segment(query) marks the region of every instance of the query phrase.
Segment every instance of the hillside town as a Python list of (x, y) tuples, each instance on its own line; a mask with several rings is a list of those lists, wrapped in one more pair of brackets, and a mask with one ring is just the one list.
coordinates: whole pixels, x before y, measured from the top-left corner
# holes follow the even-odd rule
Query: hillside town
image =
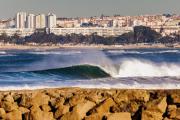
[(1, 20), (0, 23), (0, 34), (7, 34), (8, 36), (12, 36), (16, 34), (23, 37), (28, 36), (38, 31), (45, 31), (48, 33), (53, 33), (56, 35), (65, 35), (74, 33), (75, 34), (90, 35), (94, 33), (98, 34), (97, 35), (106, 37), (113, 36), (117, 36), (133, 31), (134, 26), (144, 26), (149, 27), (159, 33), (163, 36), (168, 36), (172, 34), (180, 34), (180, 16), (178, 15), (171, 15), (167, 14), (161, 15), (152, 15), (130, 16), (123, 16), (119, 15), (109, 16), (102, 15), (99, 17), (90, 17), (64, 18), (60, 18), (56, 16), (56, 15), (52, 13), (47, 14), (37, 14), (37, 15), (29, 13), (24, 12), (20, 12), (15, 15), (15, 17), (7, 20)]

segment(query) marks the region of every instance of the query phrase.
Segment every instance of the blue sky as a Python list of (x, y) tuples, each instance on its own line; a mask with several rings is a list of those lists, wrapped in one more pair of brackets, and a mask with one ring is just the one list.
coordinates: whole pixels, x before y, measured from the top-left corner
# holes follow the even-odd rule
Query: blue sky
[(0, 3), (0, 18), (6, 18), (13, 17), (17, 11), (25, 11), (30, 12), (35, 14), (39, 13), (43, 13), (54, 12), (59, 17), (74, 17), (81, 16), (79, 17), (85, 16), (83, 17), (94, 16), (98, 16), (102, 14), (109, 15), (119, 14), (122, 15), (133, 15), (150, 14), (154, 14), (171, 13), (180, 14), (180, 9), (179, 4), (180, 6), (180, 0), (1, 0)]

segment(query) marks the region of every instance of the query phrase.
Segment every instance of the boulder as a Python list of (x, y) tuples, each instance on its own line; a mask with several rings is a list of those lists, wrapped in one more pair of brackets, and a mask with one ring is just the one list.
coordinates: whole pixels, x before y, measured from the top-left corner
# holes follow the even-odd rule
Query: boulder
[(154, 111), (162, 113), (165, 113), (167, 106), (167, 104), (166, 99), (168, 98), (164, 97), (162, 98), (161, 98), (148, 102), (146, 106), (146, 109), (150, 111)]
[(180, 95), (176, 93), (175, 93), (171, 95), (172, 102), (176, 104), (180, 104)]
[(108, 113), (110, 110), (110, 106), (111, 108), (114, 104), (115, 106), (115, 103), (112, 98), (109, 98), (107, 99), (100, 104), (96, 109), (96, 112), (102, 114), (104, 113)]
[(49, 105), (45, 104), (41, 106), (42, 111), (46, 111), (47, 112), (51, 111), (51, 107)]
[(74, 112), (78, 113), (81, 118), (83, 118), (87, 115), (85, 114), (94, 107), (95, 107), (96, 104), (94, 102), (88, 101), (86, 101), (77, 105), (73, 108), (73, 112)]
[(100, 96), (102, 95), (98, 95), (97, 91), (93, 92), (88, 93), (90, 94), (86, 94), (88, 95), (84, 98), (90, 101), (95, 102), (97, 104), (98, 104), (105, 100), (107, 98)]
[(131, 120), (131, 114), (127, 112), (124, 112), (120, 113), (116, 113), (110, 114), (107, 116), (107, 120)]
[(174, 120), (172, 119), (171, 119), (167, 117), (166, 117), (162, 120)]
[(146, 111), (142, 111), (141, 120), (162, 120), (163, 119), (162, 114), (158, 112), (145, 110)]
[(61, 105), (63, 106), (59, 106), (55, 112), (54, 116), (55, 116), (56, 119), (60, 117), (66, 113), (70, 111), (69, 110), (70, 106), (66, 105)]
[(53, 113), (51, 112), (42, 111), (38, 106), (32, 106), (31, 109), (30, 113), (27, 113), (25, 116), (25, 118), (29, 118), (31, 120), (54, 120), (53, 115)]
[(176, 113), (176, 117), (174, 117), (178, 120), (180, 120), (180, 108), (177, 108)]
[(34, 111), (30, 113), (30, 118), (29, 116), (30, 120), (54, 120), (53, 115), (53, 113), (51, 112), (44, 112), (40, 111), (42, 112), (38, 111)]
[(31, 100), (31, 104), (33, 105), (37, 104), (36, 105), (40, 106), (45, 104), (49, 105), (48, 104), (50, 100), (50, 97), (49, 96), (42, 93), (39, 93), (35, 95)]
[(22, 116), (21, 112), (17, 110), (14, 110), (6, 114), (6, 120), (22, 120)]
[(31, 103), (32, 95), (28, 94), (27, 96), (27, 94), (23, 94), (21, 97), (21, 101), (20, 101), (19, 105), (27, 108), (29, 108), (33, 105)]
[(13, 103), (14, 101), (13, 97), (12, 96), (8, 94), (9, 95), (5, 95), (3, 99), (3, 101), (5, 101)]
[(20, 100), (22, 95), (23, 94), (14, 93), (12, 96), (14, 100), (15, 101)]
[(49, 96), (42, 93), (41, 93), (37, 92), (39, 93), (35, 93), (31, 96), (27, 95), (22, 95), (20, 105), (24, 107), (28, 108), (34, 105), (36, 105), (40, 106), (46, 104), (48, 104), (50, 100), (50, 97)]
[(4, 109), (5, 108), (0, 108), (0, 119), (4, 118), (6, 114), (6, 113)]
[(59, 120), (81, 120), (81, 119), (78, 115), (77, 113), (73, 112), (69, 112), (65, 114), (61, 117), (61, 119)]
[(45, 93), (48, 93), (46, 94), (52, 98), (56, 98), (60, 97), (60, 95), (57, 90), (49, 90)]
[(135, 90), (133, 91), (129, 91), (125, 94), (129, 94), (128, 95), (129, 100), (133, 100), (137, 101), (148, 102), (150, 98), (150, 95), (148, 91), (146, 90)]
[(127, 94), (123, 94), (121, 93), (115, 96), (113, 96), (115, 102), (119, 104), (119, 103), (124, 102), (126, 103), (129, 102), (128, 95)]
[(165, 112), (166, 112), (167, 104), (166, 99), (168, 98), (164, 97), (163, 98), (155, 99), (157, 100), (149, 101), (146, 105), (146, 109), (142, 111), (142, 120), (148, 120), (146, 119), (151, 120), (161, 120), (164, 118), (162, 117)]
[(93, 114), (89, 116), (87, 116), (86, 115), (85, 120), (102, 120), (103, 116), (103, 115), (96, 113)]
[(55, 120), (53, 116), (53, 112), (42, 112), (42, 118), (44, 119), (38, 119), (41, 120)]
[(150, 95), (148, 91), (144, 90), (124, 90), (126, 91), (121, 91), (116, 94), (113, 95), (114, 101), (118, 104), (122, 103), (120, 102), (127, 103), (130, 101), (136, 101), (145, 102), (149, 101), (150, 97)]
[(175, 105), (168, 105), (167, 113), (169, 118), (175, 118), (176, 116), (176, 112), (177, 106)]
[(69, 99), (69, 102), (70, 106), (74, 106), (80, 103), (84, 102), (85, 98), (83, 95), (76, 95), (72, 97)]
[(62, 97), (59, 98), (54, 100), (52, 99), (50, 100), (52, 107), (53, 105), (56, 109), (60, 106), (63, 106), (65, 101), (66, 100)]
[(18, 108), (17, 102), (16, 104), (14, 101), (14, 103), (6, 101), (3, 101), (1, 105), (2, 107), (2, 109), (3, 107), (6, 112), (10, 112), (14, 110), (17, 110)]
[(19, 111), (23, 114), (30, 112), (30, 110), (24, 107), (19, 107)]
[(86, 113), (96, 105), (94, 102), (86, 101), (82, 102), (84, 103), (80, 103), (74, 107), (72, 112), (69, 112), (62, 116), (61, 119), (62, 120), (79, 120), (83, 119), (86, 115)]
[(140, 105), (136, 102), (134, 101), (132, 101), (129, 106), (130, 112), (134, 113), (138, 111)]

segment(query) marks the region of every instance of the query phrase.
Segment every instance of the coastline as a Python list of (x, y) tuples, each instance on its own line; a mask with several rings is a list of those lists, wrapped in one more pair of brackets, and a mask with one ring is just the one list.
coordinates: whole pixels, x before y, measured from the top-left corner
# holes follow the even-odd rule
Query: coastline
[(77, 45), (65, 44), (67, 45), (22, 45), (8, 44), (4, 44), (0, 43), (0, 50), (45, 50), (62, 49), (121, 49), (119, 50), (124, 49), (149, 49), (153, 48), (158, 49), (165, 49), (172, 48), (176, 49), (180, 48), (180, 44), (175, 44), (171, 46), (166, 45), (162, 44), (136, 44), (120, 45), (85, 45), (81, 44)]
[(0, 118), (7, 119), (26, 120), (30, 119), (39, 120), (41, 119), (46, 120), (52, 120), (56, 119), (65, 120), (103, 120), (101, 119), (110, 120), (119, 120), (121, 117), (121, 120), (136, 120), (143, 119), (141, 120), (154, 119), (158, 120), (165, 119), (165, 120), (172, 119), (180, 119), (180, 110), (179, 106), (180, 102), (180, 90), (138, 90), (116, 89), (94, 89), (72, 88), (57, 88), (53, 89), (28, 90), (14, 91), (8, 91), (0, 92)]

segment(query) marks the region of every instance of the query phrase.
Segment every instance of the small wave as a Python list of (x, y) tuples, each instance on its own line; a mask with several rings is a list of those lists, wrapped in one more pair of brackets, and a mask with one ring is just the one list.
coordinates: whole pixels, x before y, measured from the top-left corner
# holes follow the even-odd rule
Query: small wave
[(164, 51), (160, 51), (156, 53), (180, 53), (180, 51), (178, 50), (166, 50)]
[(170, 53), (180, 53), (180, 50), (167, 50), (153, 51), (142, 51), (128, 50), (111, 50), (107, 51), (108, 53), (115, 54), (157, 54)]
[(0, 51), (0, 54), (4, 54), (3, 55), (8, 53), (4, 52), (6, 51)]
[(53, 83), (49, 83), (45, 82), (46, 83), (33, 84), (29, 85), (29, 84), (20, 85), (10, 86), (11, 85), (5, 86), (0, 86), (0, 90), (2, 91), (13, 90), (32, 90), (50, 88), (65, 88), (70, 87), (89, 88), (93, 88), (98, 89), (96, 88), (105, 89), (146, 89), (150, 90), (157, 89), (168, 89), (166, 90), (175, 89), (180, 89), (180, 83), (178, 78), (156, 78), (150, 77), (152, 78), (105, 78), (86, 80), (79, 80), (61, 81), (54, 81)]
[(108, 53), (117, 54), (140, 54), (142, 52), (137, 51), (133, 51), (119, 50), (109, 50)]
[(78, 54), (83, 53), (80, 51), (68, 51), (64, 52), (56, 51), (58, 52), (52, 51), (53, 52), (50, 51), (46, 52), (42, 51), (44, 52), (29, 52), (29, 54), (33, 54), (42, 55), (47, 55), (51, 54), (60, 55), (65, 55)]
[(2, 54), (4, 55), (0, 54), (0, 57), (7, 57), (16, 56), (18, 55), (8, 54)]

